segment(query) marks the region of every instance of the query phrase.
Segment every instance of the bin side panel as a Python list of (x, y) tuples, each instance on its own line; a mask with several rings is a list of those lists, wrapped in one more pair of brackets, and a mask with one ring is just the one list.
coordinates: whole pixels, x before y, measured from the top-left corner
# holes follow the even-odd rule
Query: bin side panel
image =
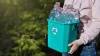
[(64, 31), (63, 28), (64, 30), (64, 25), (60, 24), (54, 22), (48, 21), (48, 47), (60, 52), (62, 51), (63, 43), (63, 35)]
[(68, 52), (69, 50), (68, 49), (68, 45), (69, 35), (70, 29), (70, 25), (66, 24), (65, 26), (64, 24), (64, 32), (63, 45), (63, 52)]
[[(73, 41), (77, 39), (77, 29), (76, 25), (78, 24), (71, 24), (70, 26), (69, 39), (68, 44), (73, 42)], [(72, 47), (68, 47), (68, 50), (72, 49), (70, 48)]]

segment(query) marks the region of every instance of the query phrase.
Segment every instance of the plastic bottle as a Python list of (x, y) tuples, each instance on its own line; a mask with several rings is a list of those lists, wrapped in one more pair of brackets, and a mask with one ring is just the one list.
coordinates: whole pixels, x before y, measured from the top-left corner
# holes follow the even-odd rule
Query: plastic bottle
[(54, 14), (55, 14), (53, 10), (52, 10), (49, 16), (50, 21), (51, 20), (54, 20), (55, 16), (54, 18)]
[(55, 12), (55, 16), (54, 21), (58, 21), (61, 13), (60, 9), (61, 11), (60, 2), (56, 2), (54, 6), (55, 10), (56, 8)]
[(56, 2), (54, 6), (55, 7), (58, 9), (59, 7), (60, 9), (60, 2)]
[(69, 8), (67, 9), (73, 9), (73, 5), (71, 4), (70, 3), (67, 7)]
[(76, 22), (79, 21), (80, 15), (79, 11), (80, 10), (76, 9), (75, 16), (75, 20)]
[(49, 19), (55, 21), (56, 18), (55, 18), (57, 11), (57, 9), (59, 6), (57, 1), (56, 4), (55, 3), (54, 7), (49, 16)]
[(62, 22), (64, 23), (68, 21), (66, 19), (68, 18), (68, 14), (67, 16), (68, 12), (66, 8), (66, 5), (63, 9), (62, 14)]
[(68, 23), (72, 23), (73, 19), (74, 18), (72, 12), (71, 14), (73, 7), (73, 5), (68, 5), (67, 12), (68, 10)]
[(62, 19), (60, 19), (62, 16), (62, 8), (59, 8), (58, 11), (57, 11), (55, 16), (56, 20), (56, 21), (60, 21)]
[(73, 20), (72, 18), (72, 23), (76, 22), (75, 21), (76, 14), (76, 10), (74, 9), (73, 8), (71, 12), (72, 16)]

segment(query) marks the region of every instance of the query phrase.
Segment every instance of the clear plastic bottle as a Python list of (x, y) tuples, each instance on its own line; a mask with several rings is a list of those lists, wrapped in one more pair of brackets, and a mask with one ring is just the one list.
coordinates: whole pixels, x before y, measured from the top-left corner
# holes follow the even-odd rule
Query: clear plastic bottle
[(60, 3), (59, 2), (55, 2), (57, 3), (55, 4), (53, 9), (50, 14), (49, 17), (50, 20), (54, 20), (55, 22), (57, 14), (57, 9), (60, 7)]
[(71, 12), (72, 16), (72, 23), (74, 23), (75, 22), (76, 10), (74, 9), (73, 8)]
[(55, 17), (54, 16), (55, 12), (54, 14), (54, 10), (52, 10), (49, 16), (49, 17), (50, 20), (54, 20)]
[(67, 7), (69, 8), (67, 9), (73, 9), (73, 5), (71, 4), (70, 3)]
[(60, 4), (60, 2), (56, 2), (54, 6), (55, 9), (54, 14), (55, 12), (54, 16), (54, 18), (55, 16), (54, 21), (58, 21), (61, 13), (59, 10), (61, 9)]
[(75, 21), (79, 21), (80, 15), (79, 11), (80, 10), (76, 9), (75, 16)]
[(58, 11), (57, 11), (55, 16), (56, 20), (56, 21), (60, 21), (60, 19), (62, 15), (62, 8), (59, 8)]
[(58, 9), (60, 6), (60, 2), (56, 2), (54, 6), (55, 7)]
[(65, 23), (65, 21), (67, 18), (67, 10), (65, 9), (63, 9), (62, 13), (61, 22)]

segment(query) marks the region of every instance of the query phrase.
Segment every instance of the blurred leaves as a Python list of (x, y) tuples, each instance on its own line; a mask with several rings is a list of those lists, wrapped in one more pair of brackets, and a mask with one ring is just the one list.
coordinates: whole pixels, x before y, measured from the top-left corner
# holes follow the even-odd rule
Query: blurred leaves
[(46, 39), (47, 29), (47, 22), (46, 18), (47, 19), (50, 12), (53, 7), (53, 6), (56, 1), (60, 1), (64, 2), (61, 0), (0, 0), (0, 56), (46, 56), (46, 53), (44, 52), (45, 48), (46, 44), (45, 40), (46, 41), (45, 37)]

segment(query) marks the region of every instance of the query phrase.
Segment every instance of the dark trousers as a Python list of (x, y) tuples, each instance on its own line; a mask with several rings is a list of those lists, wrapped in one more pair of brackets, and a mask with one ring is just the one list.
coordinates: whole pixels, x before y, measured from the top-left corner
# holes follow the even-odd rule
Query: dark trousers
[(79, 48), (71, 55), (74, 56), (80, 56), (84, 45), (83, 45), (79, 46)]
[(96, 50), (96, 43), (88, 43), (88, 44), (80, 46), (76, 52), (75, 52), (71, 55), (70, 55), (67, 53), (62, 53), (62, 56), (98, 56)]

